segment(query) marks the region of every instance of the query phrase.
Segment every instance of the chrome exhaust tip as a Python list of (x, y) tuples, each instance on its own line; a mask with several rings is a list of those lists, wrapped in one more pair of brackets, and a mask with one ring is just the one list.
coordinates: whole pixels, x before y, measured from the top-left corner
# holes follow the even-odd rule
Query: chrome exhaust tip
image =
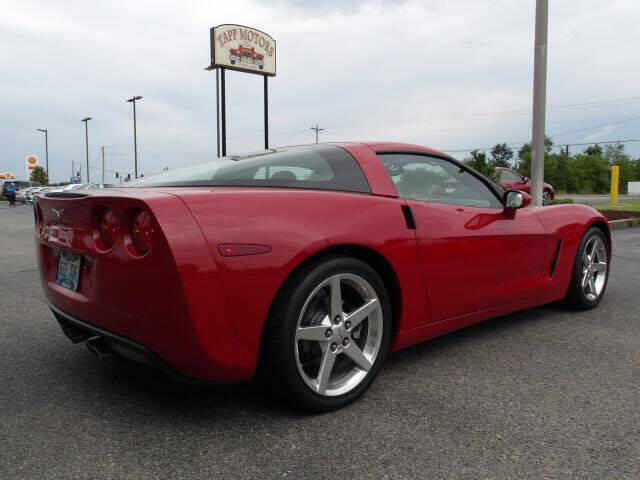
[(107, 344), (102, 337), (95, 336), (89, 339), (85, 342), (88, 350), (93, 354), (97, 356), (102, 356), (110, 354), (111, 352)]

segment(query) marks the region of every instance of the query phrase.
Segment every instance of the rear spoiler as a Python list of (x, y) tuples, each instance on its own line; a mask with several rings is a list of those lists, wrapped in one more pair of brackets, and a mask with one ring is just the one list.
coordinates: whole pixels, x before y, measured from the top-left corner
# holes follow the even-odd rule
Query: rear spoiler
[(59, 192), (46, 192), (44, 193), (44, 197), (49, 198), (83, 198), (91, 195), (85, 193), (71, 192), (61, 191)]

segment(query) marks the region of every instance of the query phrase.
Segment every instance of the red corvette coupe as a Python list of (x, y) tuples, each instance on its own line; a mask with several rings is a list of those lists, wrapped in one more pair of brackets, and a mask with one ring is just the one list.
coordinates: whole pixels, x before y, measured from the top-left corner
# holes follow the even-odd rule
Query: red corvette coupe
[[(495, 167), (498, 174), (500, 184), (506, 189), (516, 189), (530, 194), (531, 188), (531, 181), (528, 177), (524, 177), (510, 168), (500, 167)], [(555, 197), (555, 192), (552, 185), (545, 183), (543, 185), (543, 198), (545, 204)]]
[(218, 382), (246, 381), (257, 375), (303, 408), (320, 411), (338, 408), (356, 399), (373, 381), (388, 353), (490, 318), (563, 299), (580, 310), (597, 306), (606, 290), (611, 246), (608, 223), (600, 213), (582, 204), (529, 208), (530, 196), (518, 191), (502, 192), (495, 184), (446, 155), (423, 147), (391, 143), (354, 143), (280, 148), (244, 157), (230, 157), (145, 179), (132, 187), (93, 191), (50, 192), (35, 199), (37, 253), (42, 284), (48, 303), (66, 335), (74, 342), (85, 342), (95, 352), (111, 352), (161, 368), (171, 376)]

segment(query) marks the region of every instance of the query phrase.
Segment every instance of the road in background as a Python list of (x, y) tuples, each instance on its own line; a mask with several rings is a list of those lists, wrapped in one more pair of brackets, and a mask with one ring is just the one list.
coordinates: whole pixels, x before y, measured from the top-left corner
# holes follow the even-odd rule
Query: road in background
[(34, 265), (31, 208), (0, 209), (0, 288), (3, 306), (0, 315), (0, 479), (76, 478), (107, 479), (286, 478), (640, 478), (640, 404), (638, 366), (640, 362), (640, 286), (640, 229), (615, 231), (611, 279), (606, 296), (597, 310), (578, 313), (551, 306), (514, 314), (457, 332), (392, 355), (376, 382), (360, 401), (338, 412), (311, 416), (267, 400), (250, 385), (191, 387), (177, 385), (144, 368), (109, 357), (99, 358), (90, 355), (82, 345), (74, 345), (64, 336), (45, 304)]
[[(569, 198), (573, 199), (575, 203), (580, 203), (592, 205), (610, 203), (611, 198), (610, 195), (585, 195), (563, 194), (556, 194), (556, 198)], [(618, 195), (618, 201), (622, 202), (635, 199), (640, 199), (640, 196)]]

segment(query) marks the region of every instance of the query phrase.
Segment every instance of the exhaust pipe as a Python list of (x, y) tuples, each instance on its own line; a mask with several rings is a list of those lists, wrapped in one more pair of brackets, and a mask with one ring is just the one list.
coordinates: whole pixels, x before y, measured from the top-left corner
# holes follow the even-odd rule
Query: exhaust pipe
[(85, 342), (88, 350), (93, 354), (97, 356), (104, 356), (110, 354), (111, 352), (107, 344), (102, 337), (95, 336), (89, 339)]

